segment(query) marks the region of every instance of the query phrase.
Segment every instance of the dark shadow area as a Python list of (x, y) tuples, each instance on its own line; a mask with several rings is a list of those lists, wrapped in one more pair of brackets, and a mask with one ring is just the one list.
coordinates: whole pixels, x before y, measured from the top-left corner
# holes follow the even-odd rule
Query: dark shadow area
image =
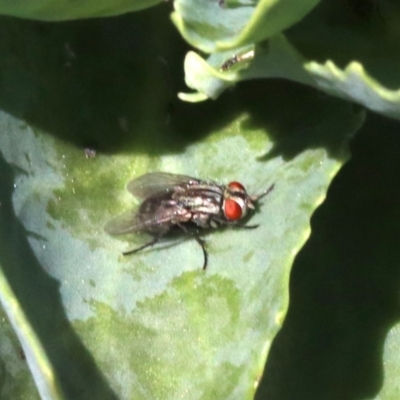
[(183, 60), (188, 48), (169, 19), (170, 4), (163, 4), (158, 7), (113, 18), (54, 23), (28, 21), (5, 17), (0, 17), (0, 108), (13, 115), (24, 120), (30, 125), (83, 149), (87, 147), (103, 153), (137, 153), (144, 152), (151, 154), (182, 152), (186, 146), (202, 137), (212, 129), (229, 124), (239, 109), (234, 102), (226, 98), (218, 106), (211, 101), (195, 105), (182, 102), (176, 97), (179, 91), (189, 91), (184, 82)]
[(97, 366), (92, 356), (85, 347), (69, 322), (64, 310), (60, 296), (58, 281), (47, 275), (33, 253), (27, 239), (30, 233), (26, 231), (15, 216), (12, 204), (12, 197), (15, 173), (0, 155), (0, 250), (0, 265), (20, 305), (49, 358), (56, 376), (67, 399), (83, 400), (88, 399), (111, 400), (117, 398)]
[[(49, 23), (21, 20), (1, 16), (0, 36), (0, 108), (11, 114), (24, 120), (32, 126), (82, 148), (89, 147), (104, 153), (140, 151), (155, 152), (154, 141), (178, 149), (191, 137), (174, 137), (172, 144), (168, 124), (175, 109), (177, 84), (183, 84), (183, 60), (187, 47), (179, 37), (169, 19), (170, 6), (166, 5), (118, 17), (57, 23)], [(166, 132), (164, 137), (159, 131)]]
[(307, 149), (325, 148), (331, 158), (341, 159), (347, 156), (343, 151), (349, 139), (354, 133), (354, 129), (349, 129), (350, 124), (342, 121), (348, 121), (361, 112), (360, 107), (351, 105), (335, 98), (316, 91), (312, 88), (283, 80), (255, 80), (242, 83), (237, 89), (237, 96), (232, 98), (238, 101), (242, 110), (246, 111), (250, 117), (243, 124), (244, 131), (259, 129), (265, 129), (273, 143), (273, 148), (264, 156), (259, 158), (259, 161), (267, 161), (281, 155), (286, 160), (290, 160)]
[(352, 144), (353, 157), (333, 181), (326, 200), (312, 217), (312, 235), (298, 256), (292, 270), (290, 286), (290, 307), (283, 327), (274, 341), (256, 399), (283, 400), (358, 400), (376, 397), (383, 383), (383, 347), (388, 331), (400, 318), (398, 295), (400, 290), (400, 192), (400, 147), (399, 122), (369, 114), (367, 123)]
[(350, 132), (343, 122), (352, 118), (361, 112), (360, 108), (349, 104), (337, 99), (315, 91), (315, 89), (299, 84), (283, 80), (273, 80), (265, 79), (242, 82), (216, 100), (198, 104), (191, 104), (183, 103), (177, 108), (182, 116), (185, 109), (185, 118), (179, 118), (173, 119), (174, 133), (181, 137), (186, 132), (193, 132), (193, 138), (200, 137), (206, 132), (229, 125), (239, 115), (247, 115), (241, 124), (241, 135), (258, 130), (265, 131), (268, 135), (268, 139), (273, 142), (273, 147), (258, 161), (267, 161), (281, 155), (286, 160), (291, 160), (306, 149), (325, 148), (331, 157), (340, 159), (345, 156), (343, 152), (343, 145), (355, 131)]
[(144, 11), (113, 18), (54, 23), (37, 22), (0, 17), (0, 109), (24, 120), (31, 126), (83, 149), (89, 148), (101, 153), (129, 153), (166, 154), (183, 152), (186, 146), (197, 141), (209, 133), (225, 128), (239, 115), (247, 113), (248, 117), (242, 127), (266, 129), (276, 144), (270, 157), (280, 154), (289, 159), (308, 147), (326, 147), (335, 157), (343, 139), (336, 131), (334, 135), (327, 129), (314, 130), (320, 125), (335, 126), (335, 120), (341, 120), (332, 110), (340, 101), (316, 92), (311, 88), (285, 81), (260, 80), (242, 83), (216, 100), (193, 104), (183, 102), (176, 97), (179, 91), (191, 91), (184, 83), (183, 60), (188, 49), (169, 19), (170, 4), (164, 4)]

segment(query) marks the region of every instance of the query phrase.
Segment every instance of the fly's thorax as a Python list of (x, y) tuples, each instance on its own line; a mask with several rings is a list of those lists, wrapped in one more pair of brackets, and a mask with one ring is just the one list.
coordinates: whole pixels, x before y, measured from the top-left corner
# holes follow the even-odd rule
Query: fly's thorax
[(249, 208), (254, 210), (254, 205), (251, 197), (247, 193), (245, 187), (240, 183), (235, 181), (228, 184), (225, 189), (223, 198), (223, 202), (222, 207), (225, 218), (229, 221), (237, 221), (245, 217)]
[(187, 188), (185, 190), (174, 193), (173, 198), (179, 205), (179, 206), (191, 211), (194, 214), (219, 215), (221, 210), (221, 206), (223, 194), (223, 189), (215, 184), (213, 185), (203, 184), (205, 185), (199, 185)]

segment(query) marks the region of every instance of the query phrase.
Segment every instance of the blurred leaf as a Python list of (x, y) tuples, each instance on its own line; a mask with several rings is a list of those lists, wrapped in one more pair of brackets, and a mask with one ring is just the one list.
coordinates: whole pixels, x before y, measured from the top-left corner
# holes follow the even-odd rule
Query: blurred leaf
[[(67, 399), (153, 398), (174, 399), (189, 395), (194, 398), (252, 398), (272, 341), (281, 326), (288, 304), (288, 279), (293, 259), (309, 235), (309, 217), (324, 198), (330, 181), (348, 156), (347, 142), (364, 121), (364, 114), (354, 111), (351, 105), (289, 83), (251, 84), (215, 104), (187, 105), (174, 99), (182, 76), (178, 67), (185, 50), (161, 9), (111, 20), (87, 21), (56, 25), (3, 19), (1, 26), (0, 99), (0, 131), (1, 237), (0, 265), (12, 291), (4, 294), (3, 308), (11, 315), (10, 303), (18, 301), (44, 351)], [(250, 221), (261, 225), (256, 230), (222, 230), (206, 236), (210, 259), (207, 272), (201, 270), (202, 256), (197, 244), (189, 240), (174, 246), (160, 246), (128, 258), (120, 255), (130, 244), (105, 235), (104, 223), (131, 206), (133, 199), (124, 189), (129, 180), (145, 172), (156, 170), (184, 173), (225, 183), (233, 179), (242, 181), (251, 193), (259, 193), (274, 182), (276, 187)], [(37, 385), (50, 376), (31, 368)], [(163, 35), (145, 35), (156, 25)], [(21, 336), (22, 326), (16, 324), (16, 333)]]
[(210, 98), (215, 99), (226, 89), (234, 85), (241, 80), (261, 78), (287, 78), (304, 84), (315, 85), (313, 79), (304, 68), (305, 60), (286, 39), (283, 35), (279, 35), (267, 41), (268, 43), (256, 47), (252, 46), (242, 47), (235, 50), (233, 58), (229, 52), (217, 53), (212, 54), (206, 61), (194, 52), (189, 52), (186, 57), (185, 64), (186, 84), (191, 88)]
[(399, 41), (400, 33), (397, 28), (400, 20), (400, 9), (398, 5), (379, 2), (379, 7), (368, 20), (357, 19), (357, 14), (352, 15), (346, 1), (336, 3), (328, 1), (322, 3), (305, 18), (285, 33), (276, 35), (265, 42), (253, 42), (243, 47), (241, 43), (236, 43), (237, 47), (229, 50), (219, 51), (213, 49), (213, 53), (205, 60), (194, 52), (188, 52), (185, 62), (185, 77), (187, 85), (198, 93), (180, 95), (182, 99), (190, 101), (202, 101), (208, 98), (215, 99), (228, 88), (241, 81), (264, 78), (283, 78), (311, 86), (324, 92), (362, 105), (371, 110), (396, 119), (400, 119), (400, 108)]
[[(0, 378), (1, 384), (0, 388), (2, 397), (6, 399), (17, 399), (22, 398), (39, 399), (34, 381), (31, 376), (27, 363), (25, 354), (7, 317), (2, 308), (0, 310), (0, 334), (1, 338), (0, 343)], [(18, 381), (18, 385), (14, 384)]]
[(0, 14), (17, 17), (48, 21), (57, 21), (118, 15), (129, 12), (141, 10), (156, 5), (164, 0), (83, 0), (72, 2), (68, 0), (0, 0)]
[[(57, 399), (62, 398), (59, 387), (57, 377), (55, 377), (48, 359), (39, 341), (35, 332), (33, 331), (17, 298), (11, 289), (6, 279), (1, 270), (0, 277), (0, 300), (9, 319), (21, 343), (17, 353), (20, 359), (28, 363), (42, 398), (50, 398)], [(28, 390), (32, 388), (31, 382), (24, 381), (25, 385), (20, 386), (18, 380), (18, 391), (14, 385), (10, 385), (10, 379), (14, 374), (11, 373), (5, 380), (6, 384), (6, 389), (2, 394), (8, 397), (15, 395), (14, 391), (25, 392), (29, 394)], [(8, 361), (8, 365), (5, 365), (5, 369), (12, 369), (13, 366), (21, 366), (5, 354), (4, 359)], [(6, 347), (7, 339), (2, 347)]]
[(211, 1), (195, 0), (174, 0), (174, 11), (171, 17), (183, 37), (193, 46), (207, 53), (213, 53), (246, 45), (256, 43), (269, 38), (301, 20), (320, 0), (304, 0), (300, 1), (294, 0), (262, 0), (258, 1), (215, 0)]

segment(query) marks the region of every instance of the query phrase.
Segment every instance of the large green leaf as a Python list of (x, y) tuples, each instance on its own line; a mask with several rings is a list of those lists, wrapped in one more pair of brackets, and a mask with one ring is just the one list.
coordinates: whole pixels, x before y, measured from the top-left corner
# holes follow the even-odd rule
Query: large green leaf
[[(288, 278), (294, 257), (310, 233), (309, 218), (323, 199), (330, 181), (348, 156), (347, 142), (363, 121), (363, 115), (348, 104), (288, 83), (249, 86), (218, 102), (193, 106), (174, 100), (181, 77), (178, 67), (184, 50), (162, 11), (156, 10), (117, 19), (57, 25), (2, 19), (1, 32), (0, 142), (1, 230), (2, 303), (20, 340), (37, 386), (44, 398), (59, 398), (58, 385), (67, 398), (209, 398), (252, 398), (272, 341), (281, 326), (288, 306)], [(124, 188), (129, 180), (145, 172), (157, 170), (184, 173), (221, 182), (238, 179), (253, 193), (259, 193), (274, 182), (276, 186), (250, 221), (260, 225), (256, 230), (222, 230), (206, 236), (210, 259), (207, 272), (201, 271), (202, 253), (194, 240), (171, 246), (162, 246), (126, 258), (120, 254), (131, 244), (108, 236), (102, 228), (109, 219), (132, 206), (133, 200)], [(11, 382), (3, 398), (15, 398)], [(85, 148), (97, 150), (95, 158), (86, 157)], [(156, 25), (163, 35), (146, 35)], [(19, 302), (20, 318), (15, 318), (15, 302)]]

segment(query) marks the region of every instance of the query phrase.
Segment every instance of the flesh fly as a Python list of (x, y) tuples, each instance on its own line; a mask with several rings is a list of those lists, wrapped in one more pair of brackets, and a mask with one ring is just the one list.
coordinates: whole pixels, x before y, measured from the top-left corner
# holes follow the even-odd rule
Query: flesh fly
[(257, 227), (259, 225), (244, 225), (243, 221), (249, 210), (254, 210), (258, 200), (267, 195), (275, 185), (271, 185), (263, 194), (250, 196), (242, 184), (235, 181), (231, 182), (227, 185), (221, 185), (211, 181), (207, 181), (187, 176), (161, 172), (144, 174), (128, 184), (127, 189), (132, 195), (142, 201), (137, 209), (121, 215), (108, 223), (104, 229), (111, 235), (122, 235), (136, 232), (151, 235), (152, 239), (140, 247), (123, 253), (125, 255), (132, 254), (154, 245), (165, 237), (175, 232), (191, 236), (198, 242), (202, 249), (204, 258), (203, 269), (207, 269), (208, 255), (204, 240), (199, 236), (202, 231), (226, 226), (249, 229)]

